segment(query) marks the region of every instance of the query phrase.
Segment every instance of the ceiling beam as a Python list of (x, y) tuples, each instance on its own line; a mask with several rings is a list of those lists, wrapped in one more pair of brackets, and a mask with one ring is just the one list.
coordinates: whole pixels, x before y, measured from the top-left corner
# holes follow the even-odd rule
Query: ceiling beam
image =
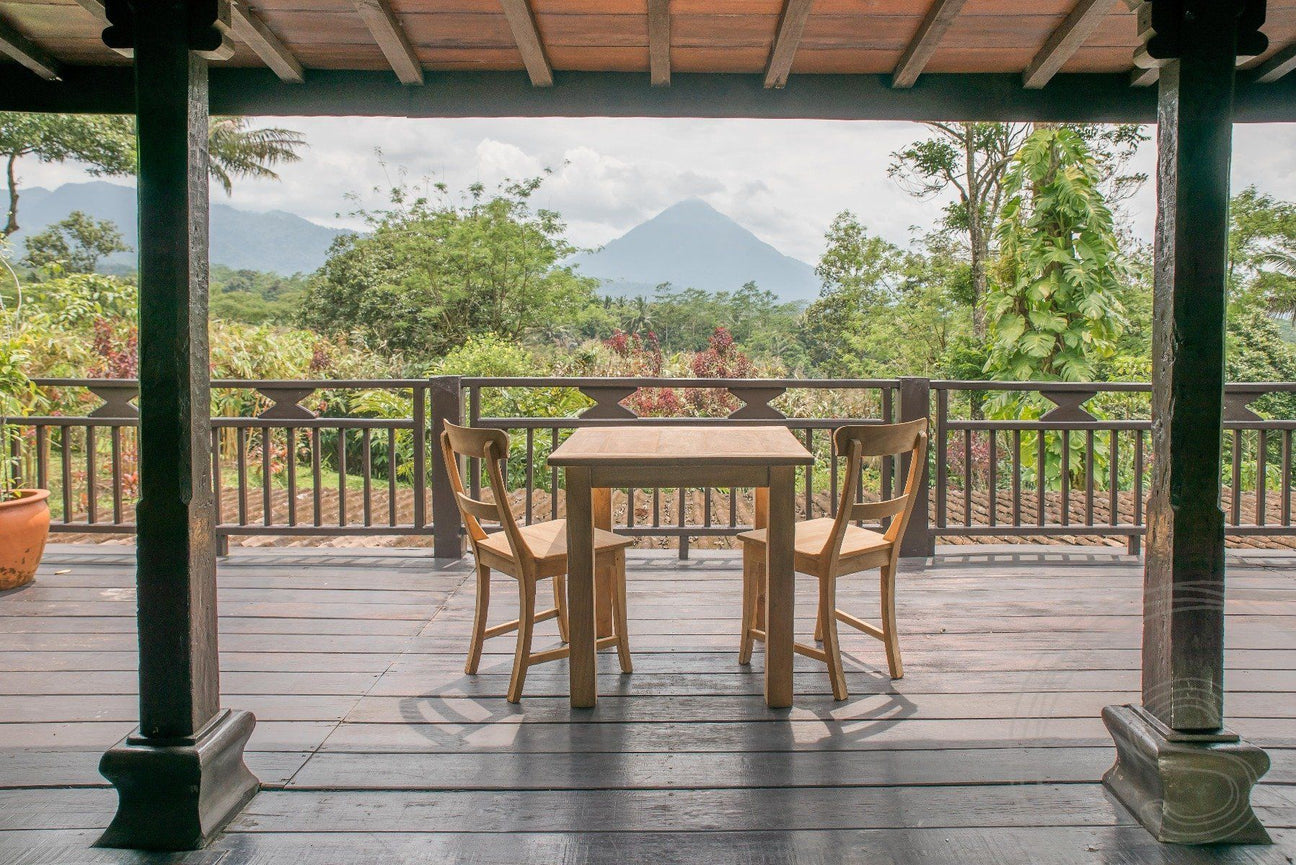
[(7, 23), (4, 19), (0, 17), (0, 53), (10, 57), (45, 80), (60, 81), (60, 64), (42, 49)]
[(527, 0), (501, 0), (503, 10), (513, 34), (515, 42), (522, 56), (533, 87), (548, 87), (553, 85), (553, 76), (551, 67), (544, 51), (532, 9)]
[(891, 85), (895, 88), (908, 88), (913, 86), (938, 48), (940, 42), (964, 5), (965, 0), (934, 0), (921, 24), (902, 55), (892, 74)]
[(1050, 36), (1023, 73), (1023, 85), (1029, 89), (1043, 88), (1093, 33), (1112, 8), (1115, 0), (1080, 0), (1065, 20)]
[[(440, 72), (421, 88), (400, 86), (389, 72), (311, 69), (303, 85), (287, 85), (266, 68), (217, 67), (210, 69), (210, 101), (212, 114), (251, 116), (369, 116), (439, 118), (464, 117), (663, 117), (939, 121), (955, 117), (971, 121), (1066, 123), (1155, 123), (1158, 98), (1150, 89), (1129, 87), (1129, 73), (1060, 74), (1046, 90), (1023, 89), (1020, 74), (926, 74), (912, 89), (893, 89), (886, 75), (798, 75), (797, 87), (767, 91), (761, 74), (673, 74), (671, 88), (646, 88), (643, 73), (564, 73), (551, 88), (536, 88), (514, 72)], [(40, 80), (16, 64), (0, 63), (0, 111), (130, 114), (134, 109), (133, 69), (127, 65), (91, 67), (63, 65), (61, 83)], [(1249, 76), (1238, 76), (1234, 120), (1238, 123), (1296, 122), (1296, 74), (1266, 85), (1252, 82)]]
[(386, 0), (354, 0), (356, 9), (402, 84), (411, 85), (424, 83), (422, 67), (406, 36), (400, 23)]
[(1159, 79), (1159, 67), (1144, 68), (1136, 67), (1131, 71), (1130, 80), (1131, 87), (1147, 87), (1157, 83)]
[(1263, 83), (1274, 83), (1289, 73), (1296, 71), (1296, 43), (1292, 43), (1272, 56), (1257, 68), (1257, 81)]
[(785, 0), (774, 43), (771, 50), (765, 74), (764, 84), (765, 88), (778, 89), (785, 88), (805, 24), (812, 7), (813, 0)]
[(230, 0), (231, 18), (230, 32), (235, 39), (249, 47), (285, 83), (302, 83), (304, 79), (303, 67), (289, 50), (257, 14), (249, 8), (243, 0)]
[(669, 0), (647, 0), (650, 77), (652, 86), (670, 86), (670, 19)]
[(92, 14), (107, 26), (111, 23), (108, 18), (102, 0), (75, 0), (79, 5)]

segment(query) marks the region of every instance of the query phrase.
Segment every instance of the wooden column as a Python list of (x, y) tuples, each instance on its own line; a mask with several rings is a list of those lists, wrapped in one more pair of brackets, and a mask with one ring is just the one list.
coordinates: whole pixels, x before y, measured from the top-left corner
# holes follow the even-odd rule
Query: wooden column
[(1153, 443), (1154, 467), (1149, 501), (1144, 606), (1142, 706), (1107, 707), (1103, 716), (1117, 743), (1119, 759), (1104, 781), (1160, 840), (1190, 843), (1268, 841), (1249, 804), (1249, 788), (1268, 768), (1268, 756), (1224, 729), (1224, 518), (1220, 506), (1220, 487), (1229, 187), (1235, 62), (1246, 33), (1248, 4), (1240, 0), (1154, 0), (1160, 5), (1157, 35), (1149, 42), (1148, 53), (1166, 61), (1160, 75), (1158, 142), (1158, 203), (1154, 297)]
[(193, 849), (207, 842), (255, 793), (259, 784), (243, 763), (243, 749), (255, 723), (250, 713), (220, 709), (217, 643), (216, 580), (211, 477), (207, 303), (208, 180), (207, 175), (207, 65), (192, 49), (219, 49), (223, 40), (217, 32), (193, 26), (198, 0), (137, 4), (133, 15), (122, 2), (108, 5), (111, 26), (103, 35), (109, 46), (134, 49), (139, 160), (140, 422), (140, 492), (137, 539), (140, 729), (103, 756), (99, 769), (119, 791), (117, 815), (99, 843), (104, 846), (158, 849)]

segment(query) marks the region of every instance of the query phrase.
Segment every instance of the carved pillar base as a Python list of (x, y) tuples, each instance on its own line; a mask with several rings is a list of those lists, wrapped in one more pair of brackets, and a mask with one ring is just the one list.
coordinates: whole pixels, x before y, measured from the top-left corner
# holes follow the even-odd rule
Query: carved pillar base
[(1102, 717), (1117, 746), (1117, 762), (1103, 777), (1104, 784), (1160, 842), (1186, 844), (1235, 843), (1268, 844), (1272, 842), (1250, 806), (1250, 790), (1271, 765), (1267, 753), (1226, 731), (1209, 734), (1182, 733), (1171, 730), (1139, 706), (1105, 706)]
[(100, 762), (100, 773), (118, 789), (119, 805), (115, 818), (95, 846), (160, 850), (188, 850), (201, 848), (253, 798), (260, 784), (243, 762), (244, 747), (256, 724), (252, 714), (244, 711), (223, 710), (193, 738), (164, 741), (143, 739), (135, 735), (105, 753)]

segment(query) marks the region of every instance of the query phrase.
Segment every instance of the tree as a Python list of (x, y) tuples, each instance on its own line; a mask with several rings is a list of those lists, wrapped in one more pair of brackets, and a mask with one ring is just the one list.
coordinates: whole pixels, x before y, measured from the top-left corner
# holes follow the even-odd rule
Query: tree
[[(991, 248), (1004, 199), (1005, 176), (1016, 153), (1034, 128), (1031, 124), (983, 123), (926, 123), (935, 134), (892, 154), (888, 174), (912, 195), (928, 200), (953, 188), (959, 197), (945, 208), (944, 230), (966, 236), (971, 267), (973, 334), (979, 340), (987, 333), (984, 303), (988, 289), (987, 268), (991, 260)], [(1094, 156), (1100, 185), (1109, 204), (1131, 197), (1147, 179), (1146, 174), (1125, 172), (1127, 164), (1148, 136), (1141, 126), (1084, 124), (1065, 127), (1082, 138)]]
[(369, 342), (419, 362), (434, 359), (466, 343), (470, 336), (491, 334), (512, 341), (547, 323), (571, 318), (593, 302), (594, 280), (581, 277), (560, 262), (575, 251), (564, 238), (565, 226), (554, 211), (531, 209), (530, 198), (540, 186), (541, 178), (506, 185), (489, 198), (478, 183), (456, 204), (441, 185), (439, 201), (412, 196), (406, 188), (393, 189), (389, 209), (364, 214), (371, 230), (365, 235), (345, 235), (335, 240), (324, 266), (311, 280), (303, 312), (304, 323), (327, 333), (359, 331)]
[(40, 269), (58, 265), (67, 273), (91, 273), (95, 271), (99, 260), (114, 253), (131, 251), (131, 247), (124, 243), (115, 223), (110, 220), (96, 220), (80, 210), (69, 213), (68, 217), (27, 238), (25, 243), (26, 253), (23, 261), (33, 268)]
[(1011, 380), (1092, 381), (1096, 361), (1111, 356), (1126, 322), (1122, 301), (1124, 268), (1112, 215), (1100, 190), (1103, 175), (1080, 134), (1062, 127), (1038, 129), (1024, 143), (1005, 176), (1002, 220), (997, 232), (1001, 252), (994, 285), (987, 303), (991, 325), (986, 373)]
[(0, 112), (0, 158), (5, 159), (8, 196), (7, 220), (2, 233), (6, 237), (18, 231), (19, 181), (14, 167), (20, 158), (30, 156), (44, 163), (72, 160), (85, 163), (91, 176), (133, 174), (135, 163), (134, 129), (132, 118), (117, 116), (38, 114)]
[(250, 128), (246, 117), (211, 117), (209, 123), (209, 174), (223, 189), (227, 195), (232, 194), (232, 179), (250, 177), (275, 180), (280, 178), (271, 166), (300, 160), (297, 149), (307, 146), (303, 134), (286, 128)]
[(1290, 316), (1296, 325), (1296, 204), (1279, 200), (1250, 186), (1234, 197), (1230, 205), (1229, 274), (1230, 301), (1232, 305), (1257, 305), (1276, 315)]
[(973, 123), (926, 123), (935, 135), (894, 153), (887, 173), (913, 196), (926, 200), (953, 188), (958, 194), (958, 199), (946, 207), (944, 222), (948, 230), (966, 234), (970, 253), (973, 327), (975, 337), (985, 336), (984, 298), (987, 292), (987, 264), (993, 227), (997, 223), (1003, 199), (1004, 174), (1011, 159), (1030, 131), (1030, 125), (977, 122)]
[[(18, 231), (19, 179), (16, 172), (17, 160), (29, 155), (41, 162), (81, 161), (92, 176), (118, 176), (134, 174), (136, 163), (134, 119), (128, 116), (35, 114), (0, 112), (0, 158), (5, 160), (9, 200), (7, 220), (2, 235), (6, 237)], [(282, 128), (249, 129), (246, 117), (212, 117), (209, 121), (209, 175), (230, 195), (234, 178), (249, 177), (278, 179), (271, 166), (299, 159), (297, 149), (306, 146), (302, 133)]]

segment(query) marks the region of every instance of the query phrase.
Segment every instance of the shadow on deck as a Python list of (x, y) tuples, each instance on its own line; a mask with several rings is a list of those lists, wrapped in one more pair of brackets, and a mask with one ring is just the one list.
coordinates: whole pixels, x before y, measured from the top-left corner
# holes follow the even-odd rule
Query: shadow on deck
[[(686, 563), (652, 552), (631, 553), (629, 595), (635, 674), (619, 675), (613, 654), (600, 654), (599, 707), (572, 712), (564, 660), (531, 669), (522, 705), (505, 703), (512, 638), (490, 640), (478, 677), (461, 672), (474, 599), (469, 566), (435, 562), (420, 550), (237, 550), (219, 569), (224, 703), (259, 717), (247, 761), (267, 787), (208, 851), (169, 857), (88, 849), (112, 815), (116, 797), (95, 771), (100, 752), (130, 732), (136, 715), (133, 562), (130, 549), (52, 545), (35, 585), (0, 596), (0, 863), (251, 862), (698, 863), (887, 862), (1126, 863), (1293, 862), (1296, 836), (1296, 556), (1256, 551), (1230, 559), (1226, 710), (1236, 731), (1270, 750), (1274, 766), (1254, 799), (1276, 847), (1195, 849), (1160, 847), (1107, 795), (1097, 781), (1114, 754), (1098, 714), (1103, 705), (1137, 701), (1142, 571), (1137, 560), (1103, 549), (958, 547), (902, 571), (899, 587), (906, 679), (890, 681), (880, 643), (844, 629), (851, 699), (835, 704), (822, 666), (798, 657), (795, 708), (778, 712), (763, 705), (760, 651), (749, 669), (736, 663), (740, 584), (735, 552), (702, 553)], [(876, 586), (862, 577), (843, 581), (839, 604), (870, 619), (876, 615)], [(513, 584), (503, 579), (493, 593), (493, 621), (516, 616)], [(804, 580), (798, 588), (799, 632), (812, 630), (813, 585)], [(540, 625), (537, 649), (557, 640), (554, 622)]]

